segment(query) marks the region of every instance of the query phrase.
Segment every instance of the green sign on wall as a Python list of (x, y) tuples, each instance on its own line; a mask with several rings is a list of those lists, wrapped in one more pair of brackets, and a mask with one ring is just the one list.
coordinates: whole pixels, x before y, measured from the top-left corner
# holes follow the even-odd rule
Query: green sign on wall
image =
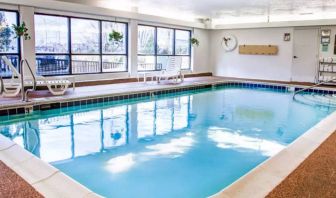
[(328, 45), (322, 45), (322, 52), (327, 52), (328, 50)]

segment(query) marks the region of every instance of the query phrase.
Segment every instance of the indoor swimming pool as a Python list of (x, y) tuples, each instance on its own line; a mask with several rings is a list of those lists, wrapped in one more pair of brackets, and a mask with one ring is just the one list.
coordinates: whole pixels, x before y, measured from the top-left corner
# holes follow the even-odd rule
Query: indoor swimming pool
[(293, 93), (284, 88), (275, 89), (262, 87), (246, 88), (239, 86), (223, 86), (217, 88), (183, 92), (153, 97), (145, 97), (116, 102), (102, 103), (36, 112), (26, 116), (11, 116), (0, 122), (0, 132), (38, 157), (54, 166), (89, 189), (103, 196), (120, 198), (179, 197), (201, 198), (213, 195), (229, 185), (269, 158), (275, 155), (305, 132), (334, 111), (333, 107), (301, 103), (293, 100)]

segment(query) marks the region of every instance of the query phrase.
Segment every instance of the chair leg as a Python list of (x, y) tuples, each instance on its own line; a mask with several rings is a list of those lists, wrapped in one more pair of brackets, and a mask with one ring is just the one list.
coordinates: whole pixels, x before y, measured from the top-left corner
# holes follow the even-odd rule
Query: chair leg
[(75, 83), (72, 84), (73, 91), (74, 93), (76, 86), (75, 88)]
[(9, 90), (5, 88), (4, 89), (3, 94), (2, 92), (2, 96), (7, 97), (14, 97), (18, 96), (21, 91), (21, 87), (18, 87), (14, 90)]

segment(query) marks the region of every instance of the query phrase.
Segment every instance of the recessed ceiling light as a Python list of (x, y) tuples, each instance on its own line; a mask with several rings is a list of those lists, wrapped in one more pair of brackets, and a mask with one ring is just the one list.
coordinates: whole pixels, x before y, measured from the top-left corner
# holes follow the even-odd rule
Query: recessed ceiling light
[(312, 12), (309, 12), (305, 13), (298, 13), (301, 15), (313, 15), (313, 13)]

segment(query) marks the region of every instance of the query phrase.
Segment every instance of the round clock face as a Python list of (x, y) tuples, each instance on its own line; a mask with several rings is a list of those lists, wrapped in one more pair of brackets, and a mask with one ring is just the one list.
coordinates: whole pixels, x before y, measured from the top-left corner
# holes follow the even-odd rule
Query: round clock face
[(235, 36), (231, 35), (227, 35), (223, 36), (222, 40), (222, 44), (221, 42), (223, 49), (224, 47), (225, 51), (229, 52), (234, 50), (237, 46), (237, 40)]

